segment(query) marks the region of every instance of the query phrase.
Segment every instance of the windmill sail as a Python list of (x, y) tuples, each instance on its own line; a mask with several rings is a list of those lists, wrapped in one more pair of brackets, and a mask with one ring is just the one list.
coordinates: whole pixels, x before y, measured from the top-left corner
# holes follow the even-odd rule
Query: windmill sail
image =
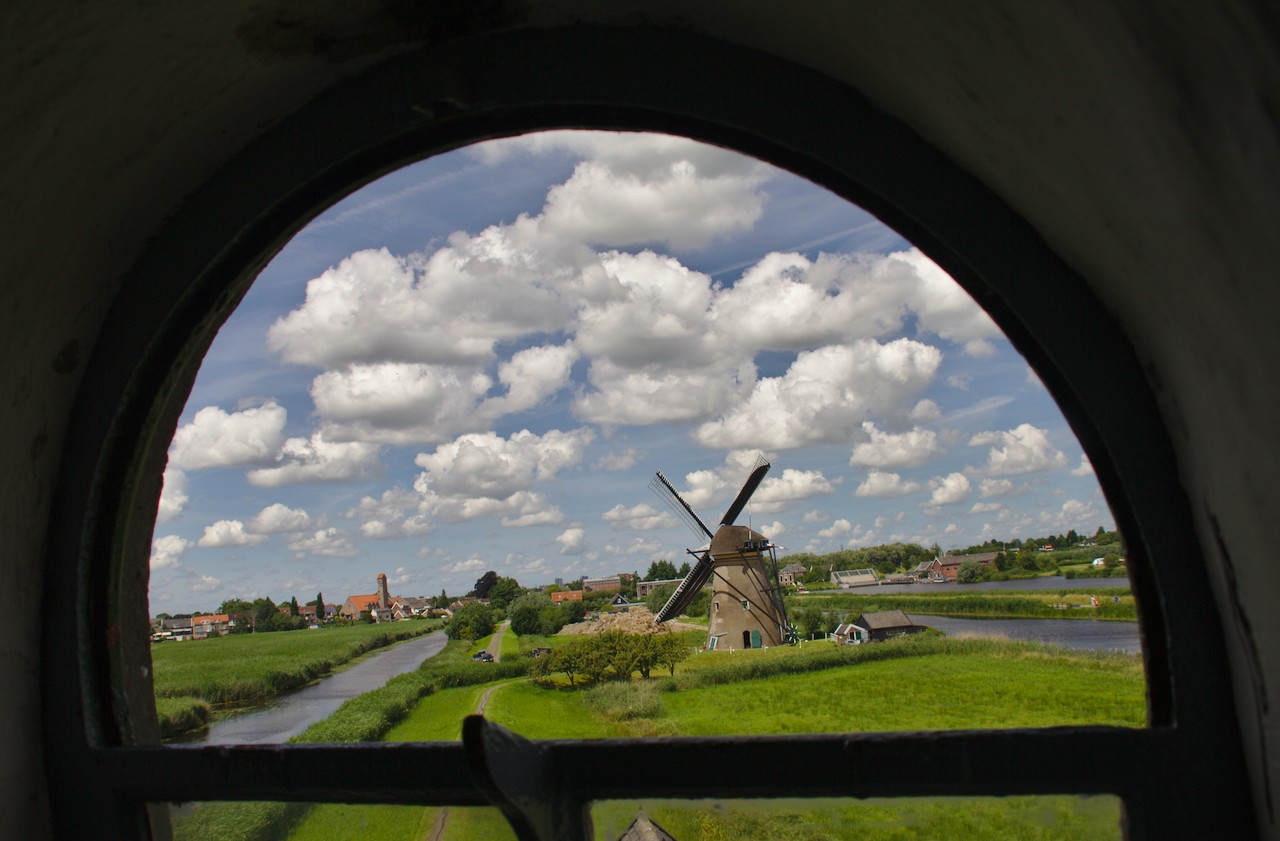
[(713, 566), (709, 552), (702, 554), (692, 569), (672, 594), (670, 598), (657, 615), (656, 622), (664, 622), (678, 616), (684, 611), (702, 589), (712, 574)]
[(680, 495), (661, 472), (657, 471), (654, 479), (650, 481), (649, 488), (696, 534), (700, 537), (705, 534), (708, 539), (713, 538), (713, 533)]
[(770, 467), (769, 463), (761, 456), (757, 461), (755, 467), (735, 499), (720, 522), (721, 525), (733, 525), (739, 515), (764, 478)]

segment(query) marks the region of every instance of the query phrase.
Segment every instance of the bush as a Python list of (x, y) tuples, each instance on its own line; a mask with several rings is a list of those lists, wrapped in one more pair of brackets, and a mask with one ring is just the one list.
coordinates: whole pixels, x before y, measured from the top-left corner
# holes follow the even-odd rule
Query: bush
[(463, 605), (454, 613), (446, 627), (446, 633), (451, 640), (475, 640), (489, 635), (494, 632), (496, 622), (494, 612), (489, 606), (477, 602)]

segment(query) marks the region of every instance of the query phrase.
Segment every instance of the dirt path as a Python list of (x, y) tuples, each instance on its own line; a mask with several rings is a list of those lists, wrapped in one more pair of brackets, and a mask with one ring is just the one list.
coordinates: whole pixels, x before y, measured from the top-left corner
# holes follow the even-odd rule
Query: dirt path
[[(436, 814), (435, 819), (426, 837), (426, 841), (442, 841), (447, 827), (450, 807), (444, 806)], [(483, 714), (491, 694), (496, 689), (502, 684), (485, 688), (478, 702), (475, 710), (475, 714)], [(496, 646), (506, 626), (505, 621), (492, 640), (489, 649), (495, 656), (495, 662), (497, 659)]]
[(493, 657), (495, 662), (500, 662), (500, 647), (502, 638), (509, 626), (509, 621), (504, 620), (498, 627), (496, 631), (493, 635), (486, 649)]

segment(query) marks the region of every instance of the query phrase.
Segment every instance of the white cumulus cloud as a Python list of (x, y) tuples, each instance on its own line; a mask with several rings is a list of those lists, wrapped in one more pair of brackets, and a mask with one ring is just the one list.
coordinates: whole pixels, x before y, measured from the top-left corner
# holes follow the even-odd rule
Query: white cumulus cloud
[(198, 545), (203, 548), (221, 548), (258, 545), (267, 541), (267, 536), (262, 534), (253, 534), (246, 532), (244, 525), (240, 520), (219, 520), (213, 524), (205, 527), (203, 535), (198, 541)]
[(973, 436), (969, 442), (970, 446), (991, 446), (984, 472), (990, 475), (1008, 475), (1029, 473), (1065, 467), (1067, 462), (1065, 454), (1051, 444), (1045, 431), (1025, 422), (1012, 430), (983, 432)]
[(171, 465), (164, 470), (162, 491), (158, 505), (156, 523), (161, 524), (167, 522), (177, 517), (185, 507), (189, 499), (187, 491), (187, 477), (184, 471)]
[(275, 503), (264, 508), (250, 520), (247, 526), (247, 530), (258, 534), (265, 534), (295, 532), (305, 530), (311, 526), (311, 518), (303, 508), (290, 508), (282, 503)]
[(285, 409), (273, 401), (230, 414), (213, 405), (198, 411), (191, 422), (178, 428), (169, 449), (169, 465), (186, 470), (218, 467), (247, 466), (269, 463), (275, 458), (284, 440), (283, 431), (287, 414)]
[(176, 535), (167, 535), (153, 539), (150, 557), (150, 569), (155, 570), (180, 566), (180, 558), (193, 544), (188, 540)]
[(371, 479), (381, 475), (383, 470), (376, 445), (360, 442), (334, 442), (326, 440), (321, 433), (314, 433), (308, 438), (291, 438), (286, 441), (278, 457), (276, 466), (251, 470), (246, 474), (250, 484), (260, 487), (276, 487), (288, 484), (318, 482), (336, 482)]
[(911, 481), (904, 481), (898, 473), (885, 471), (871, 470), (864, 481), (855, 489), (855, 496), (878, 498), (903, 496), (921, 489), (921, 484)]
[(871, 440), (854, 445), (849, 465), (879, 468), (894, 468), (919, 466), (936, 457), (942, 452), (937, 435), (934, 431), (918, 427), (902, 433), (891, 433), (880, 430), (873, 421), (864, 421), (861, 427)]
[(646, 503), (641, 503), (629, 508), (619, 504), (604, 513), (601, 518), (617, 530), (649, 530), (659, 528), (671, 528), (680, 524), (673, 516)]
[(954, 472), (944, 477), (936, 477), (929, 482), (932, 492), (929, 503), (936, 506), (959, 504), (967, 499), (970, 491), (970, 482), (964, 474), (958, 472)]

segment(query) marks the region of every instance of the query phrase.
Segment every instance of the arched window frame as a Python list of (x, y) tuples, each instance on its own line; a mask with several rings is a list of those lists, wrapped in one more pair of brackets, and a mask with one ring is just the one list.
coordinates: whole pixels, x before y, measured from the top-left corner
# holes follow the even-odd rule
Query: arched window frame
[[(690, 33), (643, 27), (582, 27), (479, 36), (385, 59), (282, 119), (234, 157), (172, 216), (124, 281), (87, 368), (62, 456), (44, 589), (50, 602), (74, 591), (74, 621), (48, 623), (44, 639), (45, 748), (58, 835), (148, 838), (147, 802), (199, 799), (253, 799), (478, 805), (509, 791), (513, 771), (544, 792), (557, 811), (545, 820), (571, 834), (586, 802), (617, 797), (760, 797), (1113, 793), (1124, 799), (1130, 838), (1249, 837), (1255, 834), (1220, 622), (1168, 432), (1134, 351), (1090, 290), (1017, 212), (907, 127), (833, 79), (771, 56)], [(204, 351), (263, 266), (290, 237), (337, 198), (404, 164), (483, 139), (561, 127), (664, 131), (734, 148), (811, 179), (876, 215), (940, 264), (989, 312), (1049, 388), (1088, 455), (1129, 547), (1132, 583), (1141, 611), (1150, 726), (1139, 730), (1099, 727), (963, 732), (538, 743), (513, 747), (519, 763), (485, 769), (459, 745), (378, 745), (179, 749), (156, 746), (145, 626), (147, 559), (165, 452)], [(722, 762), (791, 769), (783, 779), (723, 780), (703, 773), (709, 750)], [(471, 724), (472, 743), (497, 745), (505, 736)], [(1079, 342), (1064, 323), (1089, 323), (1091, 341)]]

